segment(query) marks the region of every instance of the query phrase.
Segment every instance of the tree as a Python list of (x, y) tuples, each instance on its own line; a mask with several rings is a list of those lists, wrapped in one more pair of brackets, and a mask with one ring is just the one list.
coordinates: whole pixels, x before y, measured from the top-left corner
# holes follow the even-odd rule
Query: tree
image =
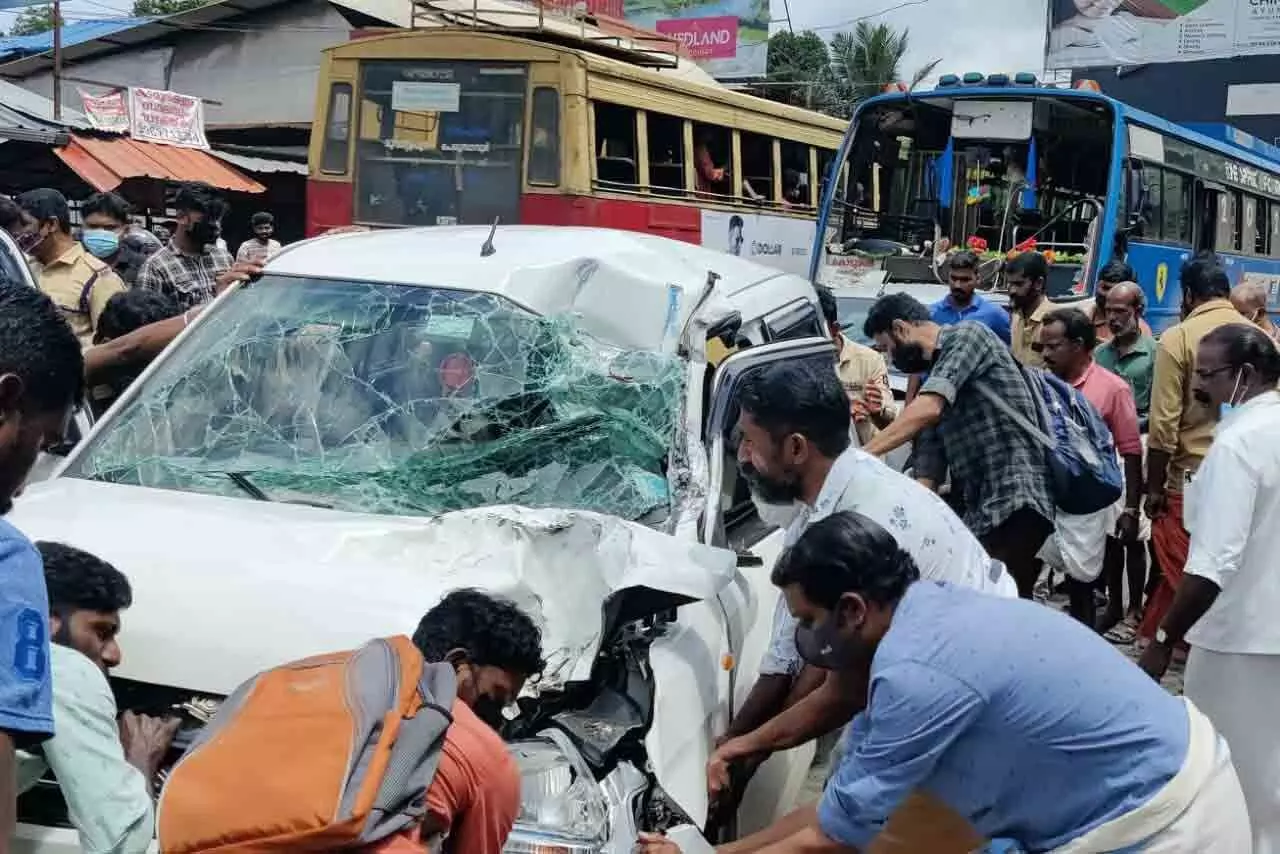
[(767, 75), (769, 85), (763, 88), (763, 95), (771, 100), (815, 109), (822, 107), (831, 61), (827, 46), (820, 36), (810, 31), (798, 34), (788, 31), (783, 31), (771, 36), (768, 42)]
[(9, 35), (14, 36), (22, 36), (33, 35), (46, 32), (54, 28), (53, 8), (51, 4), (43, 6), (31, 6), (24, 8), (19, 12), (11, 29)]
[(136, 17), (164, 17), (181, 13), (205, 5), (214, 0), (135, 0), (132, 9), (132, 14)]
[[(839, 33), (833, 37), (830, 48), (833, 103), (829, 107), (838, 114), (848, 116), (857, 102), (880, 93), (886, 85), (902, 80), (900, 65), (908, 47), (909, 30), (898, 32), (886, 24), (874, 24), (864, 21), (858, 23), (854, 33)], [(917, 85), (931, 74), (941, 60), (935, 60), (912, 74), (911, 87)]]

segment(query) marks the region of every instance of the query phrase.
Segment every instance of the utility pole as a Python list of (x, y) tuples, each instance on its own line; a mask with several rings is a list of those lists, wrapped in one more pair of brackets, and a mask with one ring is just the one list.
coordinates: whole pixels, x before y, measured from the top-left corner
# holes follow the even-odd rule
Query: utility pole
[(61, 107), (62, 95), (61, 91), (62, 75), (62, 32), (61, 5), (60, 0), (52, 0), (53, 32), (53, 92), (52, 97), (54, 121), (61, 121)]

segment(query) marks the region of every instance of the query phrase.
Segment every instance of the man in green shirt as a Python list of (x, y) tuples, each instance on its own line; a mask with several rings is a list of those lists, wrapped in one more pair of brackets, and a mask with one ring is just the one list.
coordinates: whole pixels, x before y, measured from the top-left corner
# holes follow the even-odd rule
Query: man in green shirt
[[(1122, 377), (1133, 390), (1141, 430), (1145, 435), (1150, 408), (1157, 344), (1155, 340), (1144, 328), (1145, 295), (1139, 285), (1124, 281), (1113, 286), (1107, 297), (1105, 307), (1111, 338), (1097, 347), (1093, 355), (1096, 364)], [(1107, 539), (1102, 576), (1107, 585), (1108, 607), (1098, 627), (1111, 642), (1119, 644), (1134, 643), (1141, 615), (1147, 572), (1146, 542), (1150, 536), (1150, 521), (1140, 516), (1136, 539), (1131, 530), (1123, 537), (1119, 528)], [(1125, 581), (1128, 580), (1128, 607), (1124, 607)]]
[(1094, 355), (1095, 361), (1101, 366), (1125, 379), (1133, 390), (1141, 426), (1145, 429), (1150, 408), (1152, 384), (1157, 346), (1154, 338), (1142, 331), (1142, 319), (1146, 306), (1144, 293), (1138, 285), (1128, 282), (1114, 286), (1108, 296), (1106, 304), (1107, 323), (1113, 337), (1099, 346)]

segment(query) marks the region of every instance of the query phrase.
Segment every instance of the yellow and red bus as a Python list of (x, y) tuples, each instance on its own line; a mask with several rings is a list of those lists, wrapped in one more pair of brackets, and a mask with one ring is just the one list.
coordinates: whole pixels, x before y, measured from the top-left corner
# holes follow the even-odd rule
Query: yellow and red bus
[(652, 51), (617, 49), (617, 40), (574, 39), (554, 34), (449, 27), (401, 31), (358, 38), (325, 51), (310, 151), (307, 214), (308, 235), (349, 224), (376, 227), (504, 223), (601, 226), (649, 232), (729, 251), (806, 275), (821, 187), (846, 127), (840, 120), (732, 91), (678, 69), (674, 55), (661, 62)]

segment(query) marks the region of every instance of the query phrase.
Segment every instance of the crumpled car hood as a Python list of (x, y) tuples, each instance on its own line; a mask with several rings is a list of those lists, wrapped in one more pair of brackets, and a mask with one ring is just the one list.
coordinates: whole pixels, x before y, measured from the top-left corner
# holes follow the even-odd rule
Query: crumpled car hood
[(225, 694), (254, 673), (290, 660), (358, 645), (371, 637), (413, 632), (423, 614), (451, 589), (475, 587), (511, 598), (532, 614), (542, 628), (547, 665), (543, 686), (588, 678), (601, 640), (603, 605), (611, 595), (631, 587), (646, 587), (694, 600), (713, 597), (734, 578), (736, 564), (733, 553), (687, 542), (617, 518), (586, 512), (496, 506), (419, 519), (352, 514), (315, 508), (59, 478), (31, 487), (18, 502), (9, 520), (33, 539), (59, 540), (98, 555), (129, 575), (135, 602), (123, 617), (123, 663), (114, 673), (135, 680)]

